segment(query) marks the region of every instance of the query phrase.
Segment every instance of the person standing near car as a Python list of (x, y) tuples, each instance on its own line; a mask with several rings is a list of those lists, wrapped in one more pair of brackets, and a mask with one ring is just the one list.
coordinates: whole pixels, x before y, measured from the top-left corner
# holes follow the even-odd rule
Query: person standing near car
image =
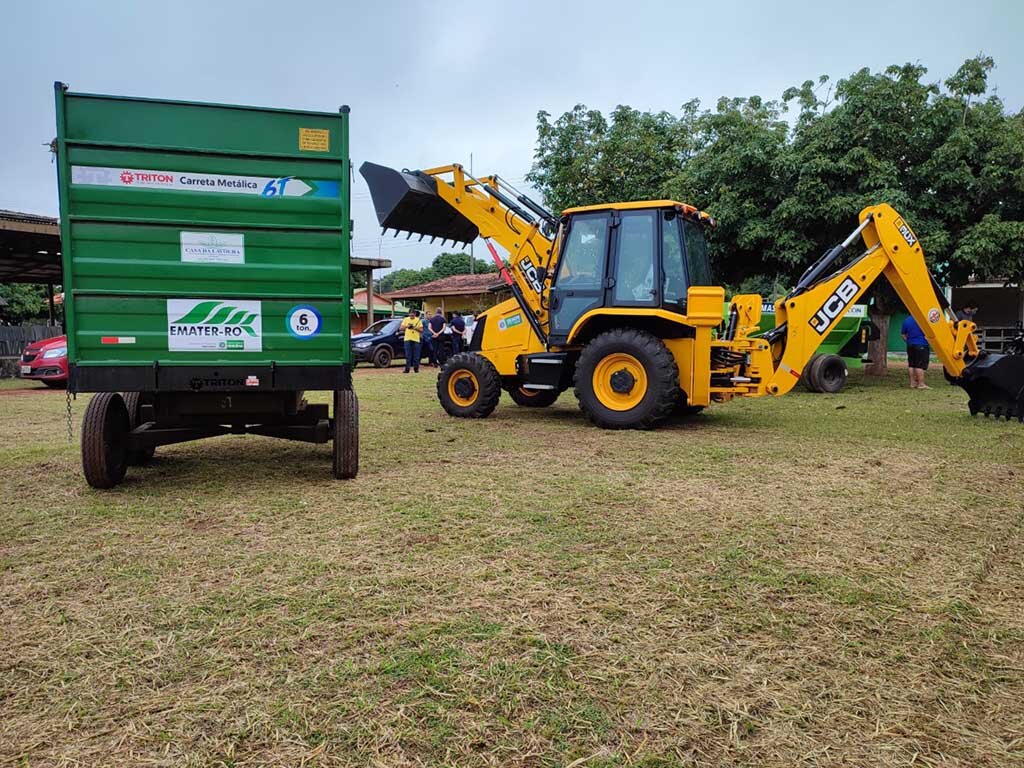
[(402, 322), (399, 329), (404, 331), (404, 341), (405, 363), (404, 373), (409, 373), (411, 364), (415, 373), (419, 373), (421, 338), (423, 331), (423, 324), (419, 316), (418, 310), (410, 309), (407, 317)]
[(901, 329), (901, 335), (906, 343), (910, 385), (911, 388), (922, 389), (931, 389), (924, 381), (924, 375), (929, 363), (930, 349), (926, 338), (920, 327), (911, 315), (904, 320)]
[(461, 347), (466, 327), (465, 321), (460, 312), (456, 310), (453, 314), (450, 325), (451, 325), (452, 334), (453, 354), (457, 354), (461, 351)]
[(439, 362), (439, 352), (443, 334), (447, 325), (444, 316), (440, 307), (436, 307), (434, 315), (428, 320), (428, 334), (431, 340), (430, 360), (430, 364), (437, 367)]

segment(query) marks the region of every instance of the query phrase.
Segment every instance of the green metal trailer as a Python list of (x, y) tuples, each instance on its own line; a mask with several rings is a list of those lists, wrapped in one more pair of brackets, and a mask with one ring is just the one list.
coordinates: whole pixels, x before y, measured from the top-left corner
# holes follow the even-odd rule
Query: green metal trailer
[[(808, 362), (801, 375), (801, 382), (809, 391), (833, 393), (840, 391), (845, 385), (848, 374), (848, 362), (858, 366), (867, 348), (866, 342), (877, 337), (877, 329), (867, 317), (867, 305), (852, 305), (820, 345), (819, 350)], [(762, 304), (762, 312), (759, 327), (762, 332), (775, 328), (774, 304), (767, 301)], [(723, 318), (727, 320), (730, 305), (726, 302), (723, 309)]]
[[(97, 488), (111, 488), (123, 479), (127, 465), (147, 462), (157, 446), (219, 435), (247, 433), (318, 443), (334, 442), (334, 476), (352, 478), (358, 469), (358, 404), (352, 387), (349, 316), (350, 183), (349, 108), (327, 113), (72, 93), (56, 82), (57, 154), (70, 392), (96, 392), (85, 413), (82, 429), (82, 463), (87, 482)], [(332, 391), (334, 408), (306, 403), (304, 391)]]

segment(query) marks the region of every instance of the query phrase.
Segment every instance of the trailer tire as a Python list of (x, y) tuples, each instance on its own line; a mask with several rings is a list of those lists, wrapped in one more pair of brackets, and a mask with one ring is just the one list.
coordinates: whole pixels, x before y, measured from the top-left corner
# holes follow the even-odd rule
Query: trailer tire
[(127, 464), (126, 438), (130, 430), (129, 414), (122, 397), (119, 393), (105, 392), (94, 396), (87, 407), (83, 419), (81, 439), (81, 449), (83, 473), (89, 485), (97, 489), (109, 489), (120, 483), (125, 476)]
[(575, 393), (581, 409), (592, 423), (605, 429), (649, 429), (666, 420), (672, 413), (680, 398), (678, 367), (672, 354), (659, 338), (648, 332), (632, 328), (621, 328), (604, 332), (589, 342), (583, 350), (577, 363), (574, 376)]
[(514, 386), (507, 390), (512, 400), (518, 405), (523, 407), (540, 408), (547, 407), (553, 404), (557, 400), (561, 393), (559, 390), (531, 390), (518, 386)]
[(825, 354), (816, 359), (811, 374), (816, 392), (834, 394), (842, 390), (847, 380), (848, 370), (845, 361), (840, 356), (833, 354)]
[(500, 398), (501, 389), (500, 378), (494, 365), (485, 357), (476, 353), (459, 353), (450, 357), (439, 372), (436, 387), (438, 398), (446, 412), (453, 417), (464, 418), (485, 418), (491, 414), (497, 405)]
[(808, 360), (801, 373), (799, 383), (803, 385), (807, 391), (814, 392), (818, 391), (812, 382), (812, 371), (815, 364), (822, 355), (821, 353), (816, 353)]
[[(127, 392), (122, 395), (129, 418), (130, 431), (134, 431), (142, 423), (140, 411), (143, 401), (143, 394), (139, 392)], [(156, 449), (152, 446), (148, 448), (127, 451), (127, 463), (131, 466), (139, 466), (147, 464), (153, 459)]]
[(358, 401), (356, 394), (353, 390), (340, 390), (334, 392), (333, 404), (334, 418), (334, 430), (332, 451), (333, 461), (333, 476), (338, 479), (352, 479), (358, 474), (359, 450)]
[(393, 358), (393, 353), (390, 346), (385, 344), (380, 346), (373, 352), (372, 361), (375, 368), (386, 368), (390, 366)]

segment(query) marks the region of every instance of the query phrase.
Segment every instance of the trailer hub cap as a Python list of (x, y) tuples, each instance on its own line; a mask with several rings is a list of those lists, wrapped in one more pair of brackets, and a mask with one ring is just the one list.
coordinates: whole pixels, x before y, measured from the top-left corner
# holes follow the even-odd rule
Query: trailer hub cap
[(646, 372), (639, 360), (633, 356), (625, 353), (612, 353), (601, 360), (595, 368), (592, 379), (593, 389), (600, 403), (611, 410), (624, 411), (634, 408), (642, 401), (647, 392), (648, 384)]
[(475, 401), (479, 388), (477, 380), (472, 371), (463, 369), (453, 372), (448, 381), (448, 394), (452, 401), (458, 405), (464, 407), (472, 406)]

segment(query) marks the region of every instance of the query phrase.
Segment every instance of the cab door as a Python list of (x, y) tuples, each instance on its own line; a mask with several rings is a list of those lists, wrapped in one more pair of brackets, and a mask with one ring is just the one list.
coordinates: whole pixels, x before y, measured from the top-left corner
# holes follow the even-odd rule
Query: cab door
[(614, 231), (614, 257), (606, 285), (606, 305), (618, 307), (655, 307), (661, 304), (661, 272), (658, 254), (659, 210), (617, 210)]
[(578, 214), (570, 218), (555, 279), (549, 293), (550, 326), (549, 343), (558, 345), (565, 342), (576, 321), (586, 312), (604, 304), (607, 287), (606, 274), (609, 247), (610, 211)]

